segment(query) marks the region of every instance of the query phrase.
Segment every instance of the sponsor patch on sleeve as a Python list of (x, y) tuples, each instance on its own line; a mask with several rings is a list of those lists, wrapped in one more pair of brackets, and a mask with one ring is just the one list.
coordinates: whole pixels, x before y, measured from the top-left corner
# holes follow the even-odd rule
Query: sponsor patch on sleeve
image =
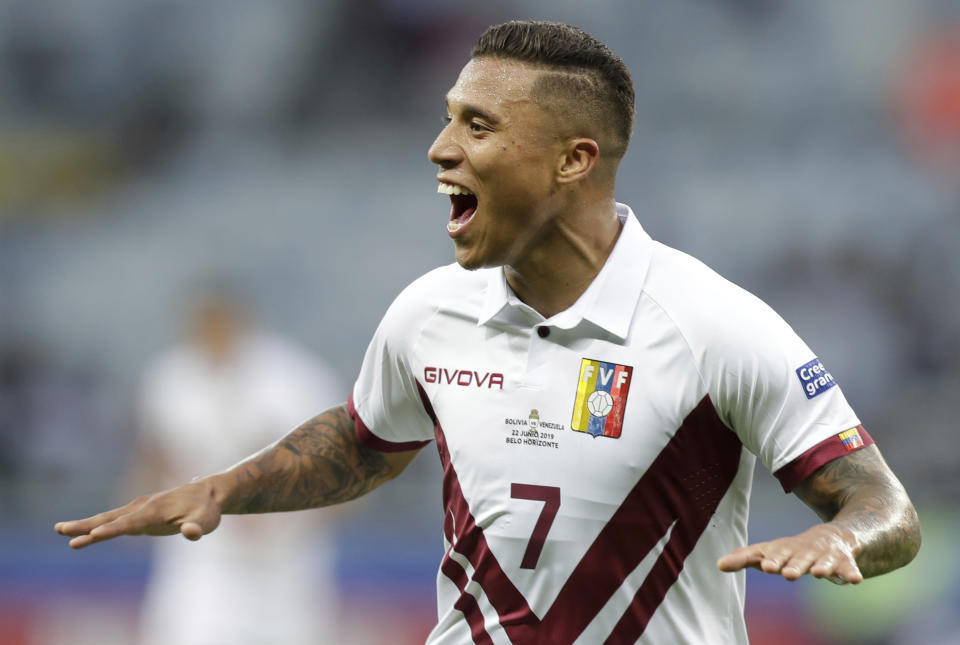
[(814, 358), (813, 360), (799, 367), (796, 371), (807, 398), (811, 399), (829, 389), (837, 385), (837, 383), (818, 358)]
[(837, 435), (846, 451), (849, 452), (863, 446), (864, 442), (856, 426)]

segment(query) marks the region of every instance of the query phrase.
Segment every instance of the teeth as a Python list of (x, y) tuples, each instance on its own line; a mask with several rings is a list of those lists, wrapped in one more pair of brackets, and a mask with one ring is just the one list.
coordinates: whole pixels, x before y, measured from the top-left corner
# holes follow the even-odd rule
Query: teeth
[(472, 195), (472, 193), (467, 189), (457, 185), (440, 182), (437, 189), (438, 193), (450, 195)]
[(461, 222), (458, 220), (449, 220), (447, 226), (448, 232), (452, 233), (457, 231), (461, 226)]

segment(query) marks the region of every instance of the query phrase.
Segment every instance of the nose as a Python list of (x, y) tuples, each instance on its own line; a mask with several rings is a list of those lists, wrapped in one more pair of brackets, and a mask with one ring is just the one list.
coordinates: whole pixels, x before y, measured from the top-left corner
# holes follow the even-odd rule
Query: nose
[(428, 151), (428, 157), (431, 162), (438, 165), (442, 168), (447, 169), (455, 167), (462, 160), (462, 150), (456, 143), (450, 133), (450, 123), (440, 132)]

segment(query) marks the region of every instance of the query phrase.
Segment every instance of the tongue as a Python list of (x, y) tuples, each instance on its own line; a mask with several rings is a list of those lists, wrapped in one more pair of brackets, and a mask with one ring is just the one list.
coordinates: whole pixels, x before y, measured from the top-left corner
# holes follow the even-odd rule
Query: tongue
[(457, 218), (461, 224), (465, 223), (470, 220), (476, 211), (476, 205), (463, 210)]
[(461, 225), (467, 222), (473, 215), (477, 208), (477, 198), (473, 195), (455, 195), (450, 197), (452, 205), (451, 212), (451, 222), (456, 222)]

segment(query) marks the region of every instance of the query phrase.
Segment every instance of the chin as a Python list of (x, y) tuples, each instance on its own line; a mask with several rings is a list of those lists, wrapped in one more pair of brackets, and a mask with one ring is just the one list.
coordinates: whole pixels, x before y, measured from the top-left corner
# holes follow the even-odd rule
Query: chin
[(481, 240), (461, 238), (454, 239), (455, 260), (463, 268), (470, 271), (487, 268), (494, 268), (501, 267), (508, 263), (507, 258), (511, 255), (498, 248), (499, 244), (484, 244)]
[(490, 268), (503, 265), (487, 257), (485, 257), (481, 254), (471, 253), (471, 249), (458, 246), (455, 251), (455, 258), (457, 263), (463, 268), (467, 270), (472, 271), (484, 268)]
[(457, 253), (456, 262), (464, 269), (469, 271), (473, 271), (482, 268), (484, 268), (484, 264), (473, 260), (470, 258), (463, 257)]

